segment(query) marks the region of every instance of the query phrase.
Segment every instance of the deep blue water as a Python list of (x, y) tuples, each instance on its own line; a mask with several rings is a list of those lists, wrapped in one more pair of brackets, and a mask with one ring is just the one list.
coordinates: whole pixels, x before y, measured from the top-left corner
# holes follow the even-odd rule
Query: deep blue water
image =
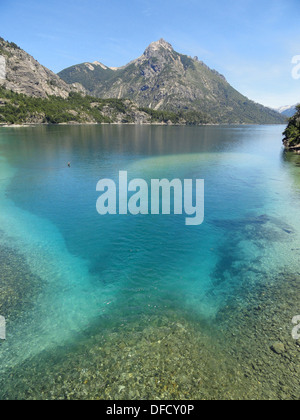
[[(299, 179), (292, 166), (285, 158), (281, 143), (283, 126), (183, 127), (90, 126), (70, 127), (60, 126), (17, 129), (0, 129), (0, 213), (1, 246), (16, 250), (31, 272), (41, 280), (41, 292), (35, 297), (29, 313), (20, 312), (7, 327), (8, 340), (1, 348), (1, 369), (6, 369), (42, 352), (77, 340), (81, 333), (95, 326), (107, 329), (116, 324), (126, 325), (148, 314), (167, 313), (170, 309), (187, 314), (200, 323), (213, 323), (218, 313), (241, 288), (253, 288), (284, 266), (298, 271), (298, 259), (290, 253), (291, 246), (300, 248), (300, 222), (295, 216), (300, 203)], [(102, 178), (117, 179), (119, 170), (127, 170), (129, 178), (205, 179), (205, 221), (201, 226), (187, 227), (184, 222), (185, 216), (101, 216), (96, 212), (97, 182)]]

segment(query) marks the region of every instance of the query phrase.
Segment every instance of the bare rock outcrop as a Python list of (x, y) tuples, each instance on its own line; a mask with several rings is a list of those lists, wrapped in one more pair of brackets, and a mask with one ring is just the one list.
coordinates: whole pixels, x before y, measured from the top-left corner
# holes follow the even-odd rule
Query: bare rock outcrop
[(69, 85), (58, 76), (42, 65), (31, 56), (15, 44), (7, 42), (0, 38), (0, 86), (18, 93), (22, 93), (33, 97), (46, 98), (52, 95), (67, 98), (70, 92), (79, 92), (85, 94), (86, 90), (78, 83)]

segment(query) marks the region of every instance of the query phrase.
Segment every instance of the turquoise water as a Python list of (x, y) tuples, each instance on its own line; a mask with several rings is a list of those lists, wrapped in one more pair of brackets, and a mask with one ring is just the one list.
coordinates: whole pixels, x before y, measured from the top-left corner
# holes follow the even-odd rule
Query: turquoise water
[[(281, 146), (283, 126), (195, 127), (162, 127), (98, 126), (0, 129), (0, 246), (18, 256), (39, 284), (39, 291), (29, 299), (30, 309), (24, 307), (21, 297), (12, 314), (6, 305), (7, 339), (0, 347), (0, 372), (5, 372), (41, 355), (71, 345), (100, 331), (109, 331), (117, 326), (125, 328), (147, 317), (177, 313), (210, 330), (231, 298), (240, 293), (241, 289), (250, 290), (262, 285), (266, 279), (285, 267), (297, 274), (299, 270), (299, 253), (290, 251), (300, 249), (300, 221), (298, 216), (300, 201), (299, 175), (293, 164), (286, 159)], [(197, 227), (185, 227), (185, 216), (100, 216), (96, 211), (96, 184), (102, 178), (117, 179), (120, 170), (127, 170), (129, 178), (205, 179), (205, 222)], [(29, 278), (16, 288), (30, 288)]]

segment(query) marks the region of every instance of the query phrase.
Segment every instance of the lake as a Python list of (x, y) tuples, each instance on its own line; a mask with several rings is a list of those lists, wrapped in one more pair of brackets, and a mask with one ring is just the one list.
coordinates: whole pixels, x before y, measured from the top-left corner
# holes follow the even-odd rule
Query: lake
[[(300, 157), (284, 153), (282, 146), (283, 126), (209, 126), (203, 127), (105, 126), (46, 126), (31, 128), (0, 128), (0, 314), (6, 318), (7, 339), (0, 344), (0, 399), (19, 398), (168, 399), (263, 398), (299, 399), (299, 346), (292, 336), (292, 317), (299, 315), (300, 199)], [(127, 171), (129, 179), (205, 179), (205, 220), (201, 226), (185, 226), (185, 215), (99, 215), (96, 210), (98, 180), (103, 178), (118, 179), (119, 171)], [(284, 354), (278, 354), (270, 348), (277, 342), (285, 344)]]

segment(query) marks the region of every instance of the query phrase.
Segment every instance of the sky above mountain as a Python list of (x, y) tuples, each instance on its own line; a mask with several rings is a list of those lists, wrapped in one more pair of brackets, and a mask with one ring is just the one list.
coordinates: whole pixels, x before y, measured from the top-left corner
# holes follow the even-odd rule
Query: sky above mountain
[(121, 66), (141, 55), (148, 45), (162, 37), (172, 44), (175, 50), (188, 55), (197, 56), (208, 65), (225, 75), (230, 84), (251, 99), (268, 106), (273, 107), (298, 103), (300, 99), (300, 79), (293, 78), (292, 71), (295, 66), (292, 62), (293, 57), (300, 56), (300, 15), (299, 0), (215, 0), (61, 0), (0, 0), (1, 27), (0, 36), (19, 45), (44, 65), (56, 72), (75, 64), (98, 60), (109, 66)]

